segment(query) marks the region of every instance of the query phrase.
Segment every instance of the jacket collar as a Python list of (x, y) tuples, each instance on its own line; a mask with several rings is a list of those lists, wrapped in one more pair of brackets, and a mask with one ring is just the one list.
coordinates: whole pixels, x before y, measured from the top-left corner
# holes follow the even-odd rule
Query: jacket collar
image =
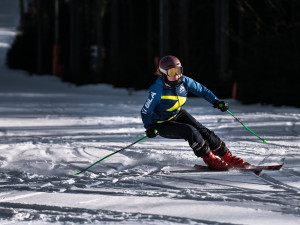
[(161, 75), (158, 79), (157, 77), (156, 83), (162, 86), (163, 88), (168, 89), (173, 89), (173, 88), (169, 86), (169, 85), (165, 83), (163, 78)]

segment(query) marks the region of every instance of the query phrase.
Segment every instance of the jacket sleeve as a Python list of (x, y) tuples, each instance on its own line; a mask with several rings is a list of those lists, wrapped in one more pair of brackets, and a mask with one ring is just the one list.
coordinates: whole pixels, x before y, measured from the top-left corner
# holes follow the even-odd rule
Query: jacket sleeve
[(143, 106), (141, 110), (141, 115), (143, 123), (145, 128), (147, 128), (148, 125), (152, 124), (152, 121), (151, 116), (157, 104), (159, 104), (161, 99), (161, 89), (160, 85), (156, 84), (155, 84), (150, 87), (149, 92), (148, 98)]
[(202, 97), (207, 101), (211, 103), (212, 104), (214, 104), (214, 101), (218, 99), (214, 94), (214, 93), (207, 88), (203, 85), (190, 78), (185, 76), (184, 78), (187, 85), (189, 91), (197, 96)]

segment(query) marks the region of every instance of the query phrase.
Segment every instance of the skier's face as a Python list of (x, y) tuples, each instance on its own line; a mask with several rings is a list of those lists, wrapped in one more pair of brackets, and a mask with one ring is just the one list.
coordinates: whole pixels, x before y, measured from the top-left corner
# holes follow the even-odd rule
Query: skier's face
[(174, 76), (167, 76), (167, 79), (170, 81), (175, 81), (179, 79), (181, 76), (182, 78), (182, 74), (177, 74)]
[(175, 81), (179, 79), (182, 76), (183, 68), (180, 64), (180, 66), (177, 66), (173, 68), (167, 70), (167, 79), (170, 81)]

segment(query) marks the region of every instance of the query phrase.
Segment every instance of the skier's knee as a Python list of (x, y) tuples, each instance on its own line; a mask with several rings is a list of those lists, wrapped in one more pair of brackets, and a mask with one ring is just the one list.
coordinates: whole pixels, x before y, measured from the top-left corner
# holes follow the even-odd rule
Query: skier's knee
[(188, 136), (185, 138), (189, 139), (191, 139), (195, 138), (200, 135), (199, 131), (194, 127), (190, 125), (187, 125), (186, 127), (186, 131), (184, 133)]

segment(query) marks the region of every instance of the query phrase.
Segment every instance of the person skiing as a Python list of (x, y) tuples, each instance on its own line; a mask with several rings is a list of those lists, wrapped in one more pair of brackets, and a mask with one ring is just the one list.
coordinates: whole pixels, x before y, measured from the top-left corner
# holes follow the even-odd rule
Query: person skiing
[(201, 84), (183, 74), (183, 68), (179, 59), (174, 56), (169, 55), (162, 58), (159, 63), (159, 68), (156, 73), (159, 76), (155, 83), (149, 89), (149, 94), (147, 99), (141, 110), (141, 115), (147, 137), (153, 138), (159, 135), (162, 137), (172, 139), (184, 139), (188, 142), (194, 153), (197, 157), (201, 157), (206, 164), (213, 169), (218, 170), (227, 170), (233, 167), (246, 167), (251, 164), (246, 162), (240, 157), (233, 156), (229, 149), (227, 148), (225, 143), (212, 131), (200, 123), (191, 115), (187, 111), (182, 108), (186, 101), (188, 92), (190, 92), (197, 96), (201, 97), (212, 104), (216, 108), (224, 112), (229, 109), (228, 104), (218, 98), (207, 88)]

